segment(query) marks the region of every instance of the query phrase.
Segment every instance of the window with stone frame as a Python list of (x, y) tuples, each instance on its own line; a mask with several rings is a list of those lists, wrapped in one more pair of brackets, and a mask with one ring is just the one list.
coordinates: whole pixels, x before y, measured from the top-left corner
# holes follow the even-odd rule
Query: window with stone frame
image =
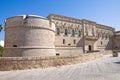
[(81, 35), (81, 31), (78, 31), (78, 37), (82, 36)]
[(99, 32), (98, 34), (98, 38), (102, 37), (101, 36)]
[(105, 37), (106, 41), (108, 37), (107, 36), (106, 34)]
[(65, 39), (63, 39), (63, 44), (65, 44)]
[(104, 34), (102, 34), (102, 39), (104, 39)]
[(76, 40), (73, 40), (73, 43), (76, 44)]
[(56, 28), (56, 34), (59, 35), (60, 35), (60, 28)]
[(17, 45), (13, 45), (13, 47), (17, 47)]
[(112, 36), (113, 35), (109, 35), (109, 40)]
[(101, 40), (101, 45), (103, 45), (103, 42)]
[(67, 37), (68, 33), (67, 29), (64, 29), (64, 35), (66, 35)]
[(75, 34), (75, 30), (72, 30), (72, 35), (74, 38)]

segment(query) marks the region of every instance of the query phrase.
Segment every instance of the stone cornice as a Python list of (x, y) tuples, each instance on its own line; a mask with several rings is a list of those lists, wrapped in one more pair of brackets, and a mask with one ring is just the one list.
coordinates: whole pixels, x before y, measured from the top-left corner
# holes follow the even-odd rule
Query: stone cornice
[(5, 32), (7, 29), (14, 28), (30, 28), (33, 29), (31, 28), (38, 29), (44, 29), (49, 30), (55, 32), (55, 31), (49, 28), (47, 28), (39, 26), (9, 26), (5, 27)]
[(95, 25), (97, 29), (98, 28), (103, 29), (110, 30), (114, 32), (116, 30), (113, 28), (105, 25), (99, 24), (96, 23), (96, 22), (84, 19), (80, 20), (80, 19), (73, 18), (65, 16), (54, 14), (50, 14), (47, 18), (51, 20), (51, 19), (56, 20), (64, 21), (74, 23), (82, 24), (86, 24)]
[(3, 47), (6, 49), (55, 49), (55, 47), (49, 47), (43, 46), (45, 47), (37, 46), (20, 46), (18, 47)]
[(83, 22), (79, 19), (73, 18), (65, 16), (63, 16), (55, 14), (51, 14), (46, 18), (51, 19), (63, 21), (75, 23), (81, 24)]
[(86, 24), (89, 24), (96, 25), (96, 22), (90, 21), (91, 20), (82, 19), (82, 22)]
[(105, 25), (99, 24), (97, 24), (96, 27), (97, 28), (110, 30), (114, 31), (115, 29), (111, 27)]

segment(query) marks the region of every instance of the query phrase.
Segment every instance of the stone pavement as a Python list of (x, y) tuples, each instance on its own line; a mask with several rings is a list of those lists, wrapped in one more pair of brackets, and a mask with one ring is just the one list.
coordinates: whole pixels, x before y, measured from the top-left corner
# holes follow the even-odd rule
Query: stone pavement
[(64, 66), (58, 67), (49, 68), (45, 69), (40, 69), (24, 70), (8, 71), (0, 71), (0, 80), (120, 80), (120, 56), (118, 57), (112, 57), (111, 55), (107, 55), (102, 58), (95, 60), (84, 63), (71, 65)]

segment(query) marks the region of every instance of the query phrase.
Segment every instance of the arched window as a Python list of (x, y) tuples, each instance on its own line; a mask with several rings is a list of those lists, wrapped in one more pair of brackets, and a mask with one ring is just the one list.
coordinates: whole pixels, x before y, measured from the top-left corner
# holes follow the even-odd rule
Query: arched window
[(58, 28), (56, 28), (56, 34), (59, 35), (60, 33), (60, 29)]
[(72, 36), (75, 36), (75, 32), (76, 31), (72, 30)]
[(82, 36), (81, 35), (81, 31), (78, 31), (78, 37)]
[(67, 29), (64, 29), (64, 35), (67, 35), (68, 33)]

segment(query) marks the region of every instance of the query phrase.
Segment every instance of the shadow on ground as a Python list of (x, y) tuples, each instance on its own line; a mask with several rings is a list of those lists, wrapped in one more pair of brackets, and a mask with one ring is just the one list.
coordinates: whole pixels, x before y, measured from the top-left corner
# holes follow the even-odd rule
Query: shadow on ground
[(115, 62), (113, 63), (120, 64), (120, 62)]

